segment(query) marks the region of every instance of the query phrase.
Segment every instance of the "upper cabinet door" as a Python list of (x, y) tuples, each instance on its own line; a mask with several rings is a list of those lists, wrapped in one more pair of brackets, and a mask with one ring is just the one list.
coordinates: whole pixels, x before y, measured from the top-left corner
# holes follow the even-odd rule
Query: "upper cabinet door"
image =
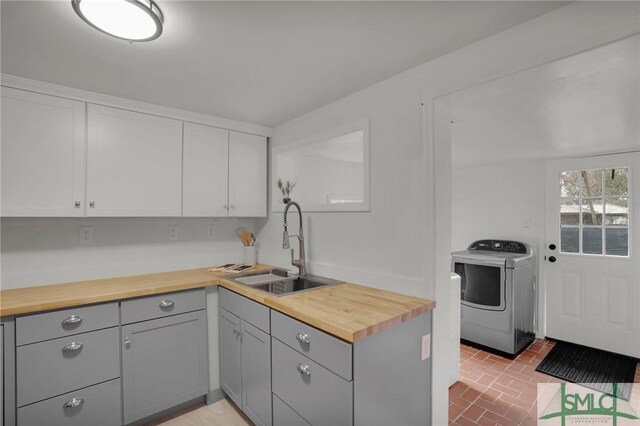
[(1, 94), (2, 123), (1, 130), (1, 140), (2, 216), (53, 216), (62, 217), (83, 216), (85, 212), (85, 103), (62, 98), (2, 87)]
[(228, 215), (228, 151), (229, 131), (213, 127), (184, 122), (183, 157), (183, 216), (202, 217), (220, 217)]
[(182, 143), (182, 122), (156, 116), (96, 105), (88, 104), (87, 198), (87, 216), (163, 216), (172, 217), (181, 215)]
[(230, 131), (229, 148), (229, 216), (244, 217), (266, 217), (267, 145), (266, 137)]

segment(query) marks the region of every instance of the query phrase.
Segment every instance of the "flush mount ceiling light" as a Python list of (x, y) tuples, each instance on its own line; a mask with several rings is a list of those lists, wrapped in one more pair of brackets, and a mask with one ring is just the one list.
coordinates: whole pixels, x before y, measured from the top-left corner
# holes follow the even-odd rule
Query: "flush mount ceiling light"
[(162, 33), (164, 18), (160, 9), (153, 0), (72, 0), (72, 6), (76, 13), (88, 24), (100, 31), (114, 37), (132, 42), (150, 41), (159, 37)]

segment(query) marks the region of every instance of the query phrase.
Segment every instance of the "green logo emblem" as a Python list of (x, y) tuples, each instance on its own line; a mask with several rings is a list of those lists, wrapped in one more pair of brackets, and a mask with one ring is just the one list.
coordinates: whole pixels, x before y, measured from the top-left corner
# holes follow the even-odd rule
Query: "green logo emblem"
[(633, 407), (628, 401), (621, 399), (622, 395), (619, 390), (617, 383), (612, 383), (612, 393), (602, 393), (595, 391), (583, 394), (577, 393), (566, 393), (566, 383), (561, 383), (559, 389), (553, 397), (544, 411), (543, 415), (538, 418), (542, 420), (550, 419), (559, 417), (561, 421), (561, 425), (565, 426), (567, 417), (576, 416), (605, 416), (611, 418), (613, 426), (617, 426), (617, 418), (623, 418), (633, 420), (639, 419)]

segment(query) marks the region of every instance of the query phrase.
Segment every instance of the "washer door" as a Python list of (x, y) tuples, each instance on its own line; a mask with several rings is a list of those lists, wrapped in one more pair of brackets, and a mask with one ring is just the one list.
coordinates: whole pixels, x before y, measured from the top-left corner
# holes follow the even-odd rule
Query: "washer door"
[(506, 282), (505, 265), (504, 260), (489, 260), (485, 261), (460, 258), (454, 258), (452, 263), (454, 272), (461, 276), (461, 304), (483, 310), (503, 311), (506, 307)]

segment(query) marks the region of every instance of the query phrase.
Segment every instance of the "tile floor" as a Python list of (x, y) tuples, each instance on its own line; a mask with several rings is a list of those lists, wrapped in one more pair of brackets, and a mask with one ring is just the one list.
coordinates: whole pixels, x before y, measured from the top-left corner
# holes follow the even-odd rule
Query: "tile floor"
[[(563, 381), (534, 370), (555, 344), (553, 341), (539, 339), (513, 360), (463, 344), (461, 344), (461, 363), (460, 370), (461, 380), (449, 389), (449, 424), (458, 426), (481, 425), (536, 425), (536, 402), (537, 384), (551, 382), (559, 383)], [(636, 371), (635, 383), (640, 383), (640, 364)]]

